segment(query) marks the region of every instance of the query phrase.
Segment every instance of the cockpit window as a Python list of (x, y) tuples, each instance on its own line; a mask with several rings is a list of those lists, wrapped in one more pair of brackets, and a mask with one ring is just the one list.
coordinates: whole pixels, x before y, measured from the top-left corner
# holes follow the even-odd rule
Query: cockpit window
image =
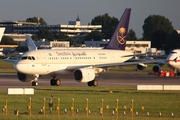
[(20, 59), (23, 60), (27, 60), (25, 59), (31, 60), (35, 60), (35, 57), (31, 56), (24, 56)]
[(171, 54), (175, 54), (176, 53), (177, 55), (177, 52), (171, 52)]
[(20, 59), (24, 60), (27, 59), (27, 56), (25, 56)]
[(31, 60), (31, 58), (32, 57), (28, 56), (28, 59)]

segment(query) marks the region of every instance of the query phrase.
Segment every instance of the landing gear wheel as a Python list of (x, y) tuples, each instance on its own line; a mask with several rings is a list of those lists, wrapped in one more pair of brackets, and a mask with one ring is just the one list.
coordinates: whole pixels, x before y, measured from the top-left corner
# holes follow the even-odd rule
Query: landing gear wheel
[(55, 79), (55, 82), (56, 86), (60, 86), (61, 82), (58, 78), (56, 81)]
[(97, 80), (93, 80), (92, 83), (93, 86), (98, 86), (98, 81)]
[(55, 79), (51, 79), (50, 84), (52, 85), (50, 86), (55, 86), (56, 82), (56, 80)]
[(92, 81), (91, 81), (87, 83), (89, 87), (90, 86), (93, 86)]
[(32, 84), (32, 86), (37, 86), (38, 84), (38, 82), (37, 81), (33, 81)]
[(60, 86), (61, 82), (59, 79), (52, 79), (50, 82), (51, 86), (56, 86), (54, 85), (59, 86)]
[(88, 82), (88, 86), (98, 86), (98, 81), (97, 80), (93, 80), (93, 81)]

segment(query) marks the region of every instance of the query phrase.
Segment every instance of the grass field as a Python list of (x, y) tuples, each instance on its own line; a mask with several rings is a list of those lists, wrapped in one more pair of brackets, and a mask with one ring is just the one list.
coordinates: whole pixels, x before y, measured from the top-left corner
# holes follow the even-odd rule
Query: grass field
[[(124, 86), (122, 87), (105, 87), (101, 86), (95, 87), (90, 87), (86, 86), (82, 87), (73, 87), (65, 86), (67, 87), (60, 86), (62, 87), (35, 87), (35, 95), (6, 95), (6, 91), (0, 91), (0, 106), (5, 105), (6, 98), (8, 102), (8, 117), (4, 114), (0, 114), (0, 118), (5, 119), (64, 119), (76, 119), (81, 120), (86, 119), (86, 113), (83, 108), (86, 107), (86, 100), (88, 97), (89, 103), (89, 109), (91, 113), (88, 118), (89, 120), (97, 119), (101, 119), (99, 112), (99, 107), (101, 107), (101, 99), (104, 100), (103, 104), (104, 110), (103, 119), (116, 119), (116, 111), (114, 117), (112, 117), (112, 112), (116, 105), (116, 99), (118, 99), (119, 112), (119, 119), (125, 119), (123, 120), (131, 119), (131, 113), (126, 109), (126, 116), (123, 116), (123, 110), (124, 112), (123, 106), (126, 105), (128, 110), (131, 106), (131, 101), (133, 98), (134, 104), (134, 119), (142, 120), (147, 119), (159, 119), (158, 113), (160, 112), (162, 113), (161, 120), (176, 119), (180, 119), (180, 102), (179, 98), (180, 94), (180, 91), (137, 91), (135, 87)], [(40, 113), (41, 106), (43, 106), (43, 98), (50, 98), (51, 94), (53, 94), (54, 103), (53, 112), (54, 113), (50, 114), (48, 105), (49, 99), (46, 100), (46, 116), (44, 117), (42, 113)], [(78, 115), (74, 114), (74, 118), (72, 118), (72, 114), (69, 108), (71, 107), (72, 103), (72, 98), (74, 98), (74, 110), (78, 109), (79, 111)], [(33, 98), (32, 99), (32, 117), (29, 116), (29, 110), (26, 108), (29, 104), (29, 97)], [(55, 111), (55, 106), (57, 106), (57, 98), (60, 98), (60, 117), (57, 116), (57, 111)], [(18, 109), (21, 113), (17, 116), (13, 115), (14, 109)], [(110, 109), (109, 110), (105, 109), (105, 105), (109, 105)], [(144, 111), (140, 110), (141, 106), (144, 106), (145, 110)], [(67, 114), (63, 113), (65, 108), (67, 109)], [(135, 114), (136, 110), (139, 114), (136, 118)], [(171, 119), (171, 113), (174, 113), (174, 117)], [(148, 111), (150, 115), (148, 118), (146, 115)], [(109, 93), (109, 91), (113, 91), (113, 93)]]
[(3, 59), (0, 59), (0, 73), (5, 73), (9, 72), (13, 73), (11, 72), (16, 72), (13, 66), (14, 66), (14, 63), (5, 62)]
[[(74, 86), (46, 87), (35, 87), (35, 95), (7, 95), (5, 91), (0, 91), (0, 105), (2, 108), (5, 103), (6, 98), (8, 102), (8, 117), (4, 114), (0, 114), (0, 119), (23, 119), (21, 120), (28, 119), (74, 119), (82, 120), (86, 119), (86, 113), (83, 108), (86, 107), (86, 100), (88, 97), (89, 103), (89, 110), (91, 110), (91, 113), (88, 118), (90, 120), (102, 119), (99, 113), (99, 107), (101, 107), (101, 99), (105, 100), (104, 101), (104, 115), (103, 119), (107, 120), (112, 119), (116, 119), (116, 111), (114, 117), (112, 117), (112, 112), (116, 106), (116, 99), (118, 99), (119, 112), (119, 119), (127, 120), (131, 120), (131, 113), (126, 109), (126, 116), (123, 116), (123, 110), (124, 112), (123, 106), (126, 105), (128, 110), (131, 106), (131, 101), (133, 98), (134, 104), (134, 119), (141, 120), (148, 119), (146, 120), (156, 119), (167, 120), (171, 119), (176, 120), (180, 119), (180, 91), (137, 91), (135, 86), (115, 86), (117, 87), (107, 86), (90, 87), (86, 86), (80, 87)], [(111, 68), (109, 72), (105, 74), (111, 74), (111, 72), (120, 71), (124, 74), (145, 74), (152, 71), (153, 64), (149, 64), (147, 68), (144, 70), (145, 72), (131, 72), (135, 66), (125, 66), (125, 69), (121, 69), (117, 67)], [(42, 113), (40, 113), (41, 106), (43, 106), (43, 98), (50, 98), (51, 94), (53, 94), (54, 103), (53, 112), (54, 113), (50, 114), (48, 105), (49, 99), (46, 100), (46, 116), (44, 117)], [(1, 58), (0, 61), (0, 72), (16, 72), (13, 67), (13, 63), (4, 62)], [(75, 101), (75, 110), (78, 108), (79, 112), (77, 116), (75, 112), (74, 118), (72, 118), (72, 114), (69, 108), (72, 104), (72, 97)], [(32, 99), (32, 117), (29, 116), (29, 110), (26, 108), (29, 104), (29, 97), (33, 98)], [(57, 111), (55, 111), (55, 106), (57, 106), (57, 98), (60, 98), (60, 117), (57, 116)], [(14, 109), (18, 109), (20, 112), (18, 116), (13, 115)], [(171, 71), (165, 64), (161, 70), (166, 70)], [(109, 110), (105, 109), (105, 105), (109, 105), (110, 109)], [(160, 119), (157, 113), (162, 112), (162, 116)], [(145, 110), (144, 111), (140, 110), (141, 106), (144, 106)], [(139, 114), (136, 118), (135, 114), (136, 110)], [(67, 114), (64, 114), (65, 107), (67, 110)], [(148, 118), (146, 115), (148, 111), (150, 115)], [(171, 113), (174, 113), (174, 118), (171, 117)], [(113, 91), (113, 93), (109, 93), (109, 91)]]

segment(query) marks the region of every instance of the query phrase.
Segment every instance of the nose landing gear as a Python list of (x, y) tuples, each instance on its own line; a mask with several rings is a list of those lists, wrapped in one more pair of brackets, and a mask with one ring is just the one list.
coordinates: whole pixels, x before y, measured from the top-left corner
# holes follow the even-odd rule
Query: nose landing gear
[(32, 84), (32, 86), (37, 86), (38, 84), (38, 82), (37, 81), (33, 81)]
[(34, 76), (34, 81), (32, 82), (32, 86), (37, 86), (38, 84), (37, 79), (38, 81), (39, 76), (40, 75), (36, 74), (32, 76)]

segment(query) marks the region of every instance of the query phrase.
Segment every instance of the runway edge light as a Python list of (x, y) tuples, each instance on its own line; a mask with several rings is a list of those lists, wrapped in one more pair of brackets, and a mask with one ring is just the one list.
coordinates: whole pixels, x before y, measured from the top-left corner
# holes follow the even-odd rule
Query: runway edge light
[(127, 110), (127, 107), (125, 106), (122, 107), (124, 108), (122, 109)]
[(15, 109), (14, 112), (15, 115), (17, 116), (19, 114), (19, 110)]
[(142, 110), (144, 111), (144, 106), (142, 106), (141, 109)]
[(106, 106), (104, 107), (109, 110), (109, 105), (108, 105)]

